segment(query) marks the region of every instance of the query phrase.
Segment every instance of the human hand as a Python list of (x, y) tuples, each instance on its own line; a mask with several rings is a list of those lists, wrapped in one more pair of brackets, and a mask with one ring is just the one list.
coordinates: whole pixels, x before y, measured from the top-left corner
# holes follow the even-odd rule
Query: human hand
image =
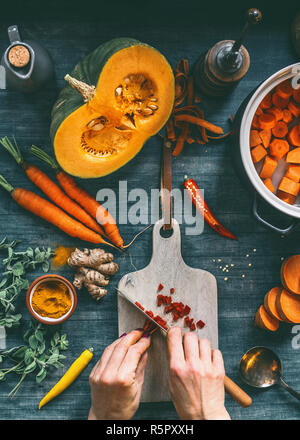
[(178, 414), (181, 419), (204, 419), (208, 420), (225, 419), (231, 419), (224, 405), (225, 396), (224, 385), (224, 380), (225, 374), (222, 353), (218, 350), (212, 350), (210, 343), (207, 339), (198, 339), (194, 333), (190, 332), (185, 333), (182, 341), (182, 335), (181, 328), (174, 327), (169, 330), (167, 339), (168, 345), (170, 372), (169, 386), (172, 399)]
[(146, 351), (150, 345), (151, 336), (143, 335), (143, 330), (133, 330), (129, 334), (122, 337), (115, 341), (105, 349), (101, 358), (93, 369), (90, 375), (91, 399), (92, 403), (89, 415), (89, 419), (107, 420), (126, 420), (132, 418), (139, 406), (142, 387), (144, 380), (144, 374), (147, 361), (147, 355)]

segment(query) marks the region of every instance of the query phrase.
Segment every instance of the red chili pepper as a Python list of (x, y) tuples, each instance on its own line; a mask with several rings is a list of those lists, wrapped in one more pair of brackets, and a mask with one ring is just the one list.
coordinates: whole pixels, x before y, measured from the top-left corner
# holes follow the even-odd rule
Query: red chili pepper
[(193, 331), (197, 328), (196, 327), (194, 323), (193, 322), (190, 326), (190, 330)]
[(212, 213), (210, 209), (204, 199), (201, 193), (199, 188), (196, 183), (193, 179), (188, 179), (186, 176), (185, 180), (184, 185), (194, 205), (199, 213), (204, 216), (205, 221), (209, 224), (209, 226), (222, 236), (232, 239), (237, 240), (237, 237), (235, 236), (222, 225)]
[(171, 287), (170, 292), (172, 295), (175, 291), (175, 289), (173, 288), (172, 289)]
[(148, 311), (145, 312), (145, 313), (152, 318), (153, 318), (154, 315), (152, 311), (150, 310)]
[(140, 309), (144, 311), (144, 307), (138, 302), (136, 301), (135, 303)]
[(201, 330), (205, 325), (205, 323), (201, 320), (200, 319), (197, 323), (197, 325)]
[(163, 290), (164, 286), (161, 284), (160, 283), (157, 289), (158, 292), (162, 290)]

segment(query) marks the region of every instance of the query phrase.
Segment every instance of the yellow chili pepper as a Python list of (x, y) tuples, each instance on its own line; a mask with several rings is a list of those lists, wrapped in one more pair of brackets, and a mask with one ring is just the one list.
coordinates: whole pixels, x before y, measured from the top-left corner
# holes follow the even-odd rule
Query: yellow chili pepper
[(89, 348), (84, 351), (73, 363), (64, 375), (59, 381), (39, 403), (39, 410), (46, 404), (54, 398), (60, 394), (68, 387), (69, 387), (89, 363), (93, 356), (93, 348)]

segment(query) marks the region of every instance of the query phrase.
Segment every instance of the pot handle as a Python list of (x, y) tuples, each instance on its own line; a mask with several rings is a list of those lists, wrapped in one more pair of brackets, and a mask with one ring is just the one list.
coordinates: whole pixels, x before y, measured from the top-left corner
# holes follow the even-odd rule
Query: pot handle
[(253, 213), (256, 219), (262, 224), (268, 228), (282, 235), (288, 235), (298, 226), (300, 222), (296, 220), (293, 220), (291, 224), (286, 228), (280, 228), (268, 222), (268, 221), (261, 217), (261, 216), (258, 212), (258, 204), (257, 199), (258, 197), (256, 193), (254, 194), (253, 207)]

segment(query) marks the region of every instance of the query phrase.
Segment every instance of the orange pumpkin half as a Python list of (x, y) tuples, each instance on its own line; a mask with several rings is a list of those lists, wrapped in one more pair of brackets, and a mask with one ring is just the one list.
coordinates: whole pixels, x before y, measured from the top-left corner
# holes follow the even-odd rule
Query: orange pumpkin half
[(159, 51), (134, 39), (122, 38), (109, 41), (99, 47), (76, 66), (72, 73), (65, 78), (69, 84), (62, 90), (52, 112), (51, 135), (57, 160), (62, 168), (69, 174), (83, 178), (97, 178), (113, 172), (123, 166), (138, 153), (148, 138), (155, 134), (164, 126), (172, 112), (175, 92), (173, 71), (164, 56)]

